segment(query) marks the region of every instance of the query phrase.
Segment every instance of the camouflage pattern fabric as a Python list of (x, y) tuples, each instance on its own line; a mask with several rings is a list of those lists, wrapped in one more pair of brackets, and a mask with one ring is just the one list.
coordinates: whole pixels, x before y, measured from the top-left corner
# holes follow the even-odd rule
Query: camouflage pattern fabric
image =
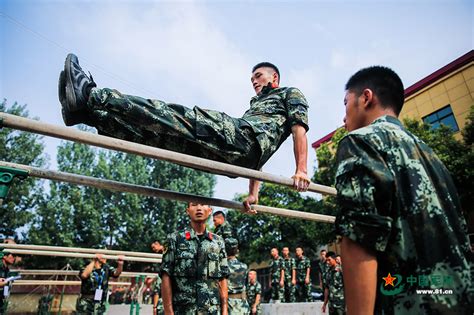
[(216, 234), (220, 236), (224, 239), (224, 241), (229, 238), (235, 238), (234, 235), (232, 227), (227, 221), (224, 221), (224, 223), (214, 228), (214, 234)]
[[(107, 292), (109, 279), (115, 272), (117, 269), (107, 264), (103, 264), (101, 268), (94, 269), (86, 280), (81, 278), (81, 295), (94, 295), (97, 289), (103, 289), (102, 299), (103, 302), (107, 297)], [(80, 276), (84, 270), (84, 268), (80, 270), (79, 275)]]
[[(247, 288), (247, 297), (250, 311), (249, 314), (251, 314), (252, 308), (256, 301), (256, 297), (259, 293), (261, 297), (262, 295), (262, 291), (261, 284), (257, 281), (253, 284), (249, 282), (248, 281)], [(253, 314), (261, 315), (261, 308), (260, 303), (256, 306), (257, 312)]]
[[(230, 274), (228, 280), (228, 294), (233, 294), (246, 293), (246, 285), (248, 277), (248, 268), (246, 264), (241, 262), (238, 259), (234, 258), (232, 259), (228, 259), (228, 263), (229, 269)], [(229, 315), (236, 314), (238, 315), (243, 314), (248, 314), (249, 310), (249, 305), (247, 299), (243, 299), (231, 298), (229, 295), (228, 304), (228, 309)]]
[(305, 282), (307, 270), (311, 265), (310, 260), (306, 256), (302, 256), (301, 260), (298, 256), (295, 260), (296, 276), (296, 282), (295, 293), (297, 302), (312, 302), (311, 291), (311, 281), (307, 285)]
[(79, 297), (76, 302), (76, 309), (75, 314), (80, 315), (100, 315), (105, 314), (106, 310), (106, 303), (105, 301), (99, 302), (101, 301), (94, 301), (94, 299), (93, 298), (89, 298)]
[(328, 273), (329, 267), (326, 261), (325, 260), (323, 261), (320, 260), (318, 263), (318, 269), (321, 276), (321, 282), (322, 280), (321, 286), (324, 287), (326, 276), (327, 271)]
[(345, 312), (344, 288), (343, 283), (343, 275), (342, 270), (338, 267), (332, 268), (331, 266), (326, 274), (325, 287), (329, 292), (329, 314), (344, 314)]
[(271, 292), (272, 292), (271, 296), (272, 300), (276, 301), (278, 300), (280, 301), (284, 299), (284, 287), (280, 287), (281, 270), (283, 269), (284, 271), (284, 263), (283, 258), (279, 257), (275, 259), (273, 258), (270, 265), (271, 277)]
[(50, 309), (53, 298), (53, 295), (49, 294), (41, 296), (41, 297), (38, 302), (38, 308), (37, 315), (49, 315), (50, 313)]
[[(0, 287), (0, 315), (6, 314), (7, 313), (8, 303), (8, 298), (5, 298), (4, 293), (4, 288), (6, 287)], [(11, 274), (9, 268), (9, 267), (4, 265), (3, 262), (0, 262), (0, 278), (4, 278), (4, 279), (8, 278)], [(7, 285), (9, 286), (9, 290), (11, 290), (11, 282)]]
[(161, 290), (161, 285), (162, 281), (160, 276), (158, 274), (156, 278), (156, 279), (153, 283), (153, 284), (152, 288), (154, 296), (156, 293), (159, 297), (157, 308), (157, 314), (164, 314), (164, 310), (162, 301)]
[(90, 119), (87, 123), (97, 128), (101, 134), (187, 154), (259, 170), (291, 133), (291, 127), (297, 123), (308, 129), (307, 112), (307, 103), (302, 93), (295, 88), (284, 88), (267, 89), (251, 100), (249, 109), (242, 118), (233, 118), (224, 113), (195, 107), (191, 109), (181, 105), (168, 103), (158, 100), (150, 100), (135, 96), (125, 95), (115, 90), (93, 88), (88, 101), (88, 106), (90, 110)]
[[(345, 236), (374, 252), (378, 261), (376, 312), (387, 314), (472, 314), (473, 298), (473, 258), (469, 248), (466, 225), (452, 178), (445, 167), (431, 149), (415, 136), (406, 131), (398, 119), (387, 115), (377, 119), (370, 125), (351, 132), (340, 142), (337, 155), (336, 185), (340, 210), (335, 222), (337, 234)], [(417, 294), (417, 289), (452, 289), (452, 294)], [(385, 287), (382, 277), (387, 277), (389, 273), (398, 277), (393, 290)]]
[(283, 263), (285, 274), (285, 281), (284, 294), (284, 298), (283, 302), (287, 302), (287, 303), (296, 301), (295, 296), (295, 285), (292, 284), (292, 272), (295, 268), (295, 259), (291, 257), (287, 258), (284, 258), (284, 265)]
[(220, 295), (217, 282), (229, 276), (229, 269), (223, 239), (219, 236), (207, 231), (199, 237), (192, 228), (185, 230), (176, 232), (168, 235), (162, 260), (161, 274), (167, 273), (171, 279), (173, 296), (172, 301), (175, 314), (186, 314), (200, 312), (211, 314), (220, 314)]

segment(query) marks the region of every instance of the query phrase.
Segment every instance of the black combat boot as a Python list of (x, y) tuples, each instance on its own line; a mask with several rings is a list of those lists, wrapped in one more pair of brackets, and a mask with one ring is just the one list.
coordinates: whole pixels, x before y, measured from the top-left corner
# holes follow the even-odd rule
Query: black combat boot
[(90, 74), (90, 77), (86, 75), (80, 66), (77, 56), (73, 54), (68, 54), (65, 62), (64, 71), (61, 71), (59, 79), (58, 94), (62, 107), (62, 114), (65, 125), (70, 126), (82, 123), (87, 123), (89, 115), (87, 107), (87, 102), (92, 88), (97, 86)]

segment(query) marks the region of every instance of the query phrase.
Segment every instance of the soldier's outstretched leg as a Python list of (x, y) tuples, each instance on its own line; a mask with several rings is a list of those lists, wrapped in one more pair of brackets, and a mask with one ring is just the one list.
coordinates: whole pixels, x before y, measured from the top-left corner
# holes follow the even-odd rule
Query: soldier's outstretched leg
[(106, 88), (101, 89), (97, 88), (95, 82), (85, 74), (79, 64), (78, 57), (70, 53), (66, 59), (64, 71), (60, 74), (58, 95), (61, 103), (64, 122), (68, 125), (84, 123), (97, 128), (99, 133), (118, 138), (196, 156), (251, 168), (258, 168), (261, 154), (259, 145), (250, 125), (244, 120), (231, 117), (224, 113), (195, 107), (191, 109), (185, 106), (123, 94), (115, 90)]

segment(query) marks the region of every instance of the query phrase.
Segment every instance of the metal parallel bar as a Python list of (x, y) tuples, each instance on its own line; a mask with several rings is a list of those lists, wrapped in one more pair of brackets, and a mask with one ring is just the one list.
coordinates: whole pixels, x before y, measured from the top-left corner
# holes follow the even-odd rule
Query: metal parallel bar
[(0, 243), (0, 247), (15, 249), (35, 250), (58, 251), (70, 252), (81, 253), (89, 253), (93, 254), (100, 253), (98, 254), (118, 255), (133, 256), (150, 258), (157, 259), (162, 259), (162, 254), (151, 253), (141, 252), (136, 252), (115, 250), (99, 249), (88, 248), (66, 247), (57, 246), (37, 245), (16, 244), (6, 243), (4, 244)]
[[(220, 162), (205, 159), (171, 151), (148, 146), (118, 139), (90, 133), (70, 128), (48, 124), (38, 121), (17, 116), (5, 113), (0, 113), (0, 121), (3, 126), (25, 131), (36, 133), (95, 146), (124, 152), (167, 161), (189, 167), (224, 175), (242, 177), (291, 187), (293, 184), (293, 179), (289, 178)], [(335, 188), (330, 187), (313, 183), (309, 184), (308, 191), (330, 195), (336, 195)]]
[[(10, 249), (8, 251), (14, 254), (25, 255), (49, 256), (61, 257), (84, 258), (89, 258), (91, 259), (96, 257), (96, 254), (84, 253), (74, 253), (58, 251), (50, 251), (32, 250)], [(146, 262), (151, 263), (161, 263), (161, 259), (146, 258), (130, 256), (124, 256), (124, 261)], [(118, 255), (103, 255), (103, 258), (113, 260), (118, 260)]]
[[(124, 192), (135, 193), (150, 196), (187, 202), (196, 202), (209, 205), (240, 210), (245, 210), (243, 204), (238, 202), (214, 198), (204, 197), (190, 194), (182, 193), (146, 186), (130, 184), (109, 180), (62, 172), (47, 170), (15, 163), (0, 161), (0, 166), (14, 167), (28, 171), (30, 176), (58, 181), (63, 181), (75, 184), (89, 186), (101, 189), (106, 189)], [(253, 208), (259, 212), (277, 215), (292, 218), (303, 218), (307, 220), (330, 223), (334, 223), (335, 217), (331, 216), (293, 210), (262, 206), (263, 205), (254, 205)]]

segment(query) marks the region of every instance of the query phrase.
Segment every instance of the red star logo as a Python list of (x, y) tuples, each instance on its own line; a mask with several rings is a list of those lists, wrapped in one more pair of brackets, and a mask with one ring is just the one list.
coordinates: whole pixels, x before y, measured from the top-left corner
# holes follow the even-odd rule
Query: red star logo
[(390, 273), (389, 272), (387, 277), (382, 277), (383, 280), (385, 280), (385, 285), (383, 286), (392, 285), (394, 288), (395, 284), (394, 286), (394, 280), (398, 278), (396, 277), (392, 277)]

